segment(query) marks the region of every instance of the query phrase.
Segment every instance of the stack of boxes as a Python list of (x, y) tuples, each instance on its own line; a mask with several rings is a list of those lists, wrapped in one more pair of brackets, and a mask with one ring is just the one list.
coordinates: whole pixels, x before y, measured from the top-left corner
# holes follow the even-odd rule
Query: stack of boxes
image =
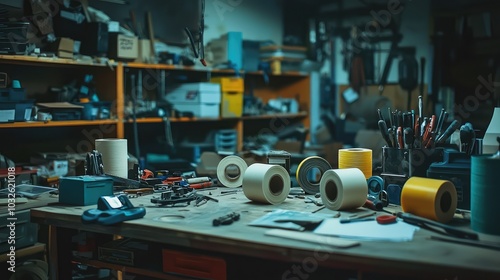
[(243, 112), (244, 80), (240, 77), (217, 77), (211, 79), (211, 82), (193, 83), (185, 83), (178, 86), (167, 94), (166, 99), (172, 104), (174, 109), (180, 112), (188, 112), (192, 113), (194, 117), (212, 118), (216, 118), (220, 117), (224, 118), (241, 117)]

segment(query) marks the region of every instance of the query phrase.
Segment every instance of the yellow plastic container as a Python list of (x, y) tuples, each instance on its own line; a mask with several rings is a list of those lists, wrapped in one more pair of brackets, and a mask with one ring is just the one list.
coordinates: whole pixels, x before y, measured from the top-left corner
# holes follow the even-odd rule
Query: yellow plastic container
[(222, 98), (221, 101), (221, 111), (220, 113), (221, 117), (241, 117), (243, 112), (243, 102), (244, 86), (244, 82), (242, 78), (238, 77), (217, 77), (211, 79), (211, 82), (218, 83), (221, 85)]

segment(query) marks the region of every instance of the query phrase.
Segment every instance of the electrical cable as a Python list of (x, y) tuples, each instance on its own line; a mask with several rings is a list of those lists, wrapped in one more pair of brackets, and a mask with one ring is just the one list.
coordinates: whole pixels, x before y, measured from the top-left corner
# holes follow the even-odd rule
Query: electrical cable
[(199, 26), (197, 42), (195, 44), (195, 40), (191, 32), (188, 27), (185, 27), (184, 29), (187, 35), (191, 45), (195, 58), (199, 58), (201, 63), (205, 66), (207, 66), (205, 59), (204, 50), (204, 32), (205, 20), (204, 16), (205, 12), (205, 0), (201, 0), (201, 7), (200, 24)]
[(184, 29), (188, 37), (194, 54), (195, 58), (199, 58), (199, 57), (196, 46), (194, 42), (194, 39), (191, 32), (190, 31), (188, 27), (185, 27)]
[(164, 117), (163, 119), (165, 128), (165, 134), (166, 142), (168, 147), (172, 153), (173, 154), (175, 154), (175, 150), (174, 143), (172, 135), (171, 125), (170, 121), (168, 117)]

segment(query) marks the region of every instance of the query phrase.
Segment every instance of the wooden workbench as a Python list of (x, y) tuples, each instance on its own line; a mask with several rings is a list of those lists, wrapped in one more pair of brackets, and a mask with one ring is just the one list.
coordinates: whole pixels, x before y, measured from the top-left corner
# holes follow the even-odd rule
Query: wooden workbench
[[(64, 237), (68, 229), (128, 237), (155, 242), (159, 242), (165, 245), (211, 255), (225, 256), (233, 262), (240, 260), (237, 272), (228, 265), (228, 274), (233, 273), (232, 279), (298, 279), (322, 279), (327, 276), (331, 279), (429, 279), (500, 279), (500, 250), (496, 250), (434, 240), (430, 236), (441, 235), (422, 229), (417, 231), (412, 242), (386, 242), (362, 241), (360, 246), (343, 249), (269, 236), (263, 234), (269, 229), (250, 226), (246, 224), (273, 210), (282, 209), (312, 212), (321, 208), (300, 198), (288, 199), (280, 205), (266, 205), (253, 203), (247, 199), (241, 191), (230, 195), (221, 195), (221, 191), (229, 189), (204, 190), (220, 202), (211, 201), (198, 207), (191, 204), (184, 207), (159, 207), (149, 202), (153, 195), (148, 195), (130, 199), (134, 206), (144, 206), (148, 212), (144, 218), (125, 222), (112, 226), (81, 223), (81, 215), (85, 209), (95, 208), (97, 206), (76, 207), (53, 205), (31, 209), (32, 221), (50, 226), (52, 235), (49, 250), (52, 272), (52, 279), (71, 279), (65, 275), (71, 256), (70, 238)], [(212, 219), (234, 211), (241, 214), (241, 219), (230, 225), (213, 227)], [(500, 237), (490, 236), (480, 234), (480, 238), (492, 241), (500, 241)], [(336, 211), (324, 209), (319, 212), (335, 215)], [(351, 212), (340, 212), (343, 217), (353, 213)], [(293, 269), (298, 267), (303, 270), (299, 273)], [(354, 211), (368, 211), (362, 208)], [(179, 279), (166, 277), (162, 279)]]

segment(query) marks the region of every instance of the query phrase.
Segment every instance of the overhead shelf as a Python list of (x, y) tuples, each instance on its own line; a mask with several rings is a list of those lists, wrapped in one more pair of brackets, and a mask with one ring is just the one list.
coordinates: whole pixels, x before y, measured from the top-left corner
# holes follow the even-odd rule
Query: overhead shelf
[(107, 124), (116, 124), (119, 122), (116, 120), (73, 120), (71, 121), (32, 121), (20, 122), (4, 123), (0, 123), (0, 128), (19, 128), (40, 127), (57, 127), (80, 126), (91, 126)]

